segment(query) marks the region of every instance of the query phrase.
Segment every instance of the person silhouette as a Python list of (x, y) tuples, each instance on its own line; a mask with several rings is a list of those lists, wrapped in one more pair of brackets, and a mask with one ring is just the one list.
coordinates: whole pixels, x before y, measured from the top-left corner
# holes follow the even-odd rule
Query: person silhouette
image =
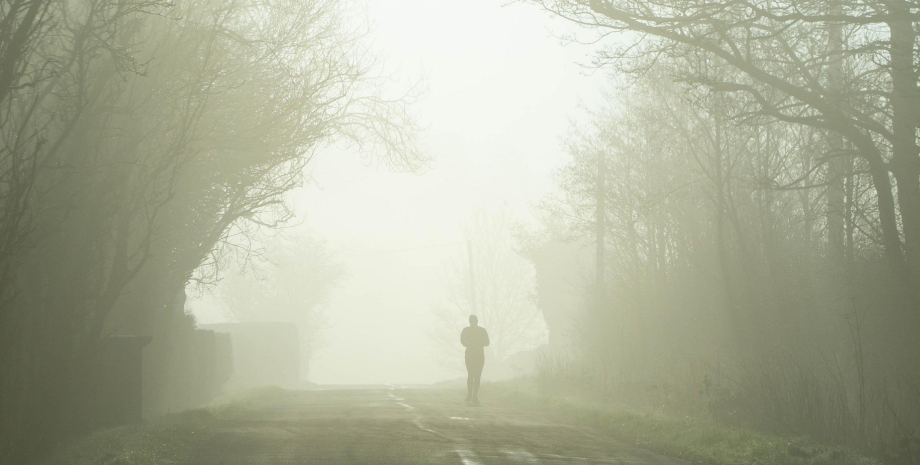
[(478, 393), (480, 386), (480, 380), (484, 365), (485, 360), (484, 353), (484, 347), (490, 343), (487, 331), (482, 327), (478, 325), (478, 317), (472, 314), (469, 318), (470, 326), (463, 329), (461, 333), (461, 343), (465, 348), (465, 362), (468, 373), (467, 383), (468, 391), (466, 402), (471, 402), (476, 405), (479, 405)]

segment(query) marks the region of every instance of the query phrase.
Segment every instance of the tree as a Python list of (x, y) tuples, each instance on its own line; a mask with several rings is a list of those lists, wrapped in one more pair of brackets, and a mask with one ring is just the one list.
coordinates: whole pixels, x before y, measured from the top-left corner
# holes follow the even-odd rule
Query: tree
[(285, 243), (263, 255), (249, 267), (240, 269), (233, 273), (226, 273), (216, 288), (229, 318), (238, 322), (261, 321), (279, 321), (296, 323), (301, 340), (301, 376), (308, 374), (311, 357), (323, 346), (322, 332), (325, 327), (325, 307), (330, 294), (345, 273), (343, 269), (320, 240), (304, 237), (295, 242)]
[(414, 147), (414, 126), (406, 108), (412, 97), (385, 98), (375, 63), (337, 1), (267, 0), (247, 3), (193, 0), (175, 2), (82, 0), (68, 1), (3, 1), (0, 39), (3, 68), (0, 72), (0, 274), (0, 411), (0, 463), (20, 463), (62, 437), (84, 428), (88, 420), (78, 412), (82, 385), (103, 336), (117, 333), (155, 336), (147, 350), (149, 391), (161, 396), (155, 408), (169, 409), (171, 338), (190, 323), (183, 315), (184, 289), (193, 276), (204, 280), (232, 244), (234, 234), (255, 234), (281, 225), (291, 216), (281, 196), (302, 182), (304, 165), (327, 144), (343, 140), (363, 145), (368, 154), (396, 169), (412, 170), (425, 160)]
[[(600, 58), (600, 63), (612, 63), (632, 71), (646, 69), (649, 64), (662, 59), (676, 59), (685, 65), (673, 69), (675, 78), (730, 95), (738, 102), (736, 116), (755, 116), (802, 125), (839, 134), (854, 148), (841, 153), (839, 148), (822, 159), (822, 164), (837, 157), (857, 156), (866, 163), (871, 176), (882, 241), (894, 277), (902, 282), (902, 291), (913, 296), (920, 276), (920, 165), (916, 138), (918, 90), (915, 57), (917, 4), (903, 0), (862, 2), (843, 0), (791, 1), (729, 1), (716, 3), (600, 0), (562, 0), (537, 3), (554, 13), (606, 34), (622, 33), (629, 38), (624, 46), (610, 48)], [(828, 210), (833, 217), (840, 204), (831, 196)], [(839, 71), (841, 61), (849, 72), (842, 77)], [(831, 227), (840, 228), (840, 222), (831, 221)], [(891, 185), (889, 174), (896, 180), (897, 186)]]
[[(468, 253), (458, 253), (446, 263), (443, 281), (445, 289), (444, 301), (435, 305), (433, 309), (437, 322), (430, 335), (442, 350), (443, 360), (449, 366), (460, 366), (463, 359), (459, 338), (459, 330), (468, 324), (468, 316), (474, 314), (478, 316), (480, 324), (488, 330), (491, 342), (490, 347), (497, 363), (518, 352), (536, 347), (543, 339), (543, 321), (535, 304), (533, 267), (515, 251), (512, 237), (510, 212), (506, 207), (494, 214), (480, 209), (463, 225), (464, 232), (472, 244), (472, 263), (475, 282), (471, 283)], [(475, 309), (471, 303), (475, 294)]]
[[(731, 422), (740, 417), (770, 431), (793, 428), (811, 435), (873, 448), (889, 438), (916, 427), (913, 413), (920, 408), (909, 386), (916, 375), (916, 344), (906, 342), (917, 329), (909, 302), (896, 292), (889, 273), (879, 273), (888, 266), (871, 170), (864, 158), (854, 158), (837, 185), (826, 155), (836, 147), (832, 131), (744, 112), (748, 101), (692, 83), (672, 79), (685, 71), (683, 61), (662, 60), (612, 91), (603, 107), (590, 115), (589, 125), (575, 125), (565, 144), (570, 159), (556, 177), (561, 195), (540, 205), (545, 217), (565, 220), (568, 230), (547, 222), (544, 248), (560, 236), (573, 243), (591, 243), (596, 236), (595, 206), (602, 201), (607, 207), (605, 256), (608, 302), (601, 314), (584, 308), (573, 320), (581, 326), (575, 346), (579, 360), (565, 374), (580, 385), (592, 385), (604, 395), (639, 398), (651, 389), (665, 389), (671, 399), (701, 384), (712, 402), (708, 414)], [(842, 222), (822, 206), (841, 184), (844, 188)], [(566, 261), (556, 258), (556, 263), (538, 266), (537, 283), (555, 275)], [(608, 174), (602, 193), (597, 190), (597, 158), (603, 153)], [(843, 228), (846, 260), (840, 260), (839, 239), (827, 233), (834, 223)], [(567, 280), (583, 279), (585, 303), (593, 293), (590, 278), (569, 271)], [(833, 403), (845, 393), (860, 392), (846, 407)], [(807, 397), (822, 405), (811, 412), (799, 408)], [(877, 408), (891, 400), (903, 410)], [(873, 380), (865, 379), (866, 365), (872, 365)], [(870, 357), (862, 348), (872, 346)]]

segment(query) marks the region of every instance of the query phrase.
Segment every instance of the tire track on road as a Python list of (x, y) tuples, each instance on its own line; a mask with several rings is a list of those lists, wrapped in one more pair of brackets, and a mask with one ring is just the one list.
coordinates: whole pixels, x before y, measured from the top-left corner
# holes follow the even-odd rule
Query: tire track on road
[[(523, 448), (513, 448), (502, 447), (496, 443), (492, 453), (478, 454), (473, 451), (475, 444), (470, 439), (441, 432), (426, 425), (420, 409), (408, 403), (406, 399), (396, 394), (397, 386), (388, 386), (387, 394), (394, 402), (412, 415), (412, 423), (419, 429), (436, 436), (452, 444), (452, 451), (457, 457), (462, 465), (484, 465), (490, 463), (517, 463), (530, 465), (549, 464), (569, 464), (576, 463), (590, 465), (609, 465), (614, 464), (621, 465), (660, 464), (659, 460), (645, 460), (635, 457), (592, 457), (594, 458), (548, 453), (539, 453), (535, 454)], [(469, 417), (451, 416), (445, 411), (445, 418), (449, 420), (469, 422), (475, 420)], [(595, 434), (584, 432), (587, 436), (604, 440)]]
[[(466, 439), (462, 438), (453, 437), (434, 430), (425, 426), (422, 422), (422, 415), (415, 413), (412, 423), (421, 430), (432, 434), (451, 442), (456, 445), (453, 452), (460, 458), (462, 465), (484, 465), (473, 451), (469, 449), (470, 441)], [(416, 408), (404, 402), (404, 398), (395, 395), (393, 392), (395, 387), (389, 387), (388, 395), (399, 405), (406, 409), (408, 412), (417, 412)]]
[[(462, 465), (485, 465), (481, 458), (472, 450), (472, 442), (465, 438), (448, 435), (425, 426), (422, 421), (423, 417), (415, 407), (405, 402), (405, 398), (398, 396), (394, 394), (395, 387), (388, 385), (388, 396), (408, 412), (412, 413), (414, 417), (412, 423), (421, 430), (437, 436), (454, 444), (454, 452), (460, 460)], [(535, 455), (525, 450), (501, 450), (503, 456), (498, 456), (495, 458), (504, 458), (516, 463), (523, 463), (529, 465), (537, 465), (541, 462)], [(472, 419), (465, 417), (448, 417), (449, 419), (454, 420), (470, 421)]]

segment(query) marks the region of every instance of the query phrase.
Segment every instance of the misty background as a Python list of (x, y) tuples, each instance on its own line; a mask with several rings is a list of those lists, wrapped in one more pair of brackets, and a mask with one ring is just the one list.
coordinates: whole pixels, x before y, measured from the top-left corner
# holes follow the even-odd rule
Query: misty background
[[(572, 119), (609, 86), (606, 73), (589, 67), (594, 47), (575, 43), (559, 46), (577, 28), (522, 4), (501, 5), (484, 0), (466, 2), (382, 1), (362, 3), (373, 28), (373, 45), (403, 80), (421, 79), (427, 93), (413, 108), (424, 128), (419, 139), (434, 162), (421, 174), (394, 173), (375, 165), (367, 166), (355, 152), (335, 150), (322, 153), (309, 164), (310, 182), (286, 195), (297, 213), (294, 226), (270, 241), (322, 240), (345, 274), (331, 291), (325, 306), (324, 346), (312, 358), (307, 379), (320, 384), (379, 383), (431, 383), (464, 375), (462, 364), (447, 370), (436, 342), (428, 335), (438, 322), (430, 309), (445, 297), (443, 269), (454, 255), (466, 256), (466, 237), (461, 226), (479, 210), (497, 214), (506, 207), (520, 226), (534, 223), (534, 209), (545, 195), (555, 189), (553, 176), (566, 159), (562, 140)], [(201, 323), (229, 322), (224, 304), (209, 293), (199, 293), (188, 304)], [(466, 318), (456, 320), (457, 341)]]
[[(526, 0), (505, 5), (492, 2), (343, 2), (335, 0), (0, 0), (0, 463), (24, 463), (75, 437), (201, 408), (232, 395), (268, 387), (295, 397), (312, 389), (358, 385), (380, 397), (380, 383), (405, 384), (447, 400), (465, 383), (458, 333), (473, 312), (491, 335), (483, 378), (494, 388), (589, 402), (595, 410), (644, 411), (643, 421), (697, 419), (723, 433), (739, 431), (851, 449), (895, 465), (917, 463), (920, 452), (920, 71), (920, 4), (911, 0), (765, 0), (716, 2), (636, 0)], [(795, 443), (780, 454), (836, 462), (837, 451), (811, 454)], [(660, 445), (675, 440), (653, 424)], [(703, 448), (720, 448), (704, 439), (688, 441)]]

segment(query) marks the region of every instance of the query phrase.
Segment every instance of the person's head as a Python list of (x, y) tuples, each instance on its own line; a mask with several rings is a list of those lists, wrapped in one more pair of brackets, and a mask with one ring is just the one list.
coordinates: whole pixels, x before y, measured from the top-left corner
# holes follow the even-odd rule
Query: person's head
[(478, 319), (476, 315), (470, 315), (469, 320), (470, 325), (473, 326), (477, 326), (478, 324)]

